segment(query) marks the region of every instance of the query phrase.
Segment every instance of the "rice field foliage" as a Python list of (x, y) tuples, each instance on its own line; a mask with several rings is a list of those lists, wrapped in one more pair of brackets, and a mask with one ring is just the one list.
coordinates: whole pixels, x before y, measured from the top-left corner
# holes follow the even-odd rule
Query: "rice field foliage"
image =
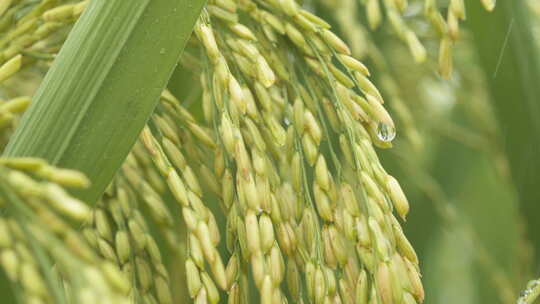
[[(210, 0), (201, 11), (183, 1), (137, 1), (134, 7), (116, 1), (0, 0), (0, 151), (5, 151), (0, 160), (0, 261), (6, 277), (2, 284), (16, 303), (357, 303), (363, 304), (466, 303), (533, 303), (540, 289), (534, 280), (519, 297), (526, 281), (534, 276), (530, 238), (521, 226), (519, 181), (505, 139), (491, 78), (485, 70), (474, 37), (478, 28), (469, 24), (467, 9), (482, 10), (481, 16), (499, 8), (490, 0), (471, 4), (464, 1), (348, 0), (331, 1), (259, 0)], [(104, 47), (86, 27), (120, 23), (115, 14), (128, 16), (139, 5), (140, 9), (131, 31), (124, 31), (127, 44)], [(85, 73), (88, 61), (74, 51), (86, 45), (112, 61), (107, 69), (93, 65), (94, 73)], [(77, 79), (91, 79), (101, 73), (106, 81), (80, 86)], [(149, 28), (170, 5), (167, 22)], [(86, 98), (86, 92), (94, 92), (84, 106), (72, 102), (75, 96)], [(170, 26), (192, 10), (193, 20)], [(145, 53), (152, 57), (145, 64), (133, 65)], [(123, 115), (144, 102), (138, 115)], [(152, 30), (158, 42), (143, 38)], [(137, 77), (120, 79), (125, 73), (136, 73)], [(505, 223), (493, 228), (493, 221)]]

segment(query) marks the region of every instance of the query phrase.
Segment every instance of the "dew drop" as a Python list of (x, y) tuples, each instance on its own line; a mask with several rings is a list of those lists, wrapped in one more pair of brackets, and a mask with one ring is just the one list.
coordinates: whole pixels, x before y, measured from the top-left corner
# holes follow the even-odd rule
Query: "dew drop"
[(537, 289), (540, 285), (540, 281), (538, 280), (532, 280), (534, 281), (530, 281), (527, 285), (527, 289), (523, 291), (520, 293), (520, 297), (517, 302), (517, 304), (524, 304), (531, 303), (536, 299), (538, 291)]
[(395, 128), (386, 124), (382, 122), (378, 124), (377, 129), (377, 136), (381, 141), (385, 142), (389, 142), (393, 141), (396, 136), (396, 132)]
[(165, 54), (166, 51), (163, 47), (160, 51), (160, 54), (163, 54), (161, 55)]
[(286, 126), (289, 126), (291, 123), (289, 119), (288, 118), (284, 118), (284, 120), (283, 121)]

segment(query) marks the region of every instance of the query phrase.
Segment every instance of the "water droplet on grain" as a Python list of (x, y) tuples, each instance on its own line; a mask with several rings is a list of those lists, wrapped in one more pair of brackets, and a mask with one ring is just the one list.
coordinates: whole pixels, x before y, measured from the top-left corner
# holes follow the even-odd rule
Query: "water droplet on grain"
[(286, 126), (289, 126), (291, 123), (289, 119), (288, 118), (284, 118), (284, 120), (283, 121)]
[(389, 142), (393, 141), (396, 136), (396, 132), (395, 128), (382, 122), (378, 124), (377, 129), (377, 136), (381, 141), (385, 142)]

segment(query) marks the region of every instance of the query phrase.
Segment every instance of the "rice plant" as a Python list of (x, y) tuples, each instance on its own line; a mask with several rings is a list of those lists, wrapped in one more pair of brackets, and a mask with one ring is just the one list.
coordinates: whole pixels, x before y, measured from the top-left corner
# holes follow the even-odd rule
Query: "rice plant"
[[(0, 263), (5, 277), (0, 282), (9, 303), (332, 303), (387, 304), (444, 303), (534, 303), (540, 291), (535, 270), (540, 240), (535, 236), (534, 205), (539, 192), (529, 182), (539, 175), (540, 159), (531, 154), (540, 142), (538, 86), (532, 85), (540, 71), (538, 60), (538, 7), (534, 1), (496, 4), (494, 0), (304, 0), (135, 0), (0, 0), (0, 237)], [(510, 94), (522, 96), (522, 105), (509, 108), (503, 99)], [(488, 54), (489, 37), (497, 37), (499, 49)], [(489, 27), (506, 29), (488, 36)], [(525, 127), (531, 132), (525, 140), (520, 133)]]

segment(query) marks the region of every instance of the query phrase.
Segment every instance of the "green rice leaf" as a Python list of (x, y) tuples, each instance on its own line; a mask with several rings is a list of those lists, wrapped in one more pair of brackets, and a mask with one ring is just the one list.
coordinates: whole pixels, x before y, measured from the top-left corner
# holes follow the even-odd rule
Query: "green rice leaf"
[(54, 165), (81, 171), (91, 179), (93, 186), (76, 194), (88, 203), (94, 203), (104, 190), (132, 147), (158, 100), (177, 63), (205, 1), (201, 0), (93, 0), (77, 23), (38, 91), (29, 109), (5, 151), (5, 156), (30, 156), (44, 158)]

